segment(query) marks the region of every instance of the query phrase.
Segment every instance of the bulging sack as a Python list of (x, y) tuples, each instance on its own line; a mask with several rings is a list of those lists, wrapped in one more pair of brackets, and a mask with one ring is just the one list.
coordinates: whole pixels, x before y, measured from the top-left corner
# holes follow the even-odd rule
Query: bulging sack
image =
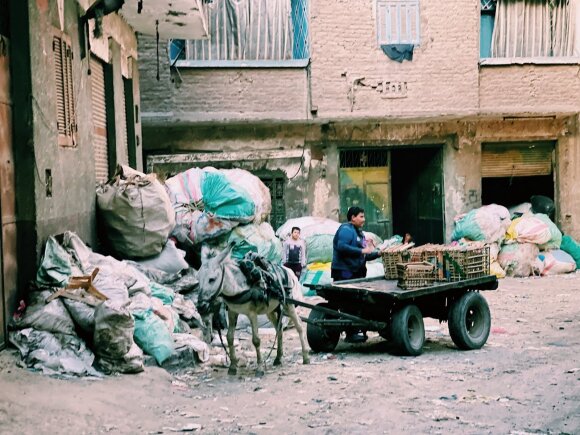
[(119, 256), (123, 258), (142, 258), (149, 257), (160, 254), (175, 223), (175, 214), (164, 186), (159, 182), (154, 174), (144, 174), (125, 166), (119, 166), (115, 175), (112, 180), (97, 189), (97, 205), (106, 230), (106, 236), (112, 250)]

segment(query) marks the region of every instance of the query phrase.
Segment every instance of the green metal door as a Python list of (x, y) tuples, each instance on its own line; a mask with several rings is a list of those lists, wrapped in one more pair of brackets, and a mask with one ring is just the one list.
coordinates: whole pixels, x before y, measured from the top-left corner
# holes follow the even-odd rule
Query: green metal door
[[(341, 151), (341, 166), (339, 174), (340, 190), (340, 215), (341, 221), (345, 221), (348, 208), (354, 206), (359, 206), (365, 210), (366, 223), (363, 229), (374, 233), (383, 238), (389, 237), (392, 231), (391, 220), (390, 172), (387, 164), (388, 158), (387, 151), (380, 150), (360, 151)], [(365, 163), (378, 165), (382, 166), (364, 166)], [(371, 154), (380, 152), (379, 156)]]

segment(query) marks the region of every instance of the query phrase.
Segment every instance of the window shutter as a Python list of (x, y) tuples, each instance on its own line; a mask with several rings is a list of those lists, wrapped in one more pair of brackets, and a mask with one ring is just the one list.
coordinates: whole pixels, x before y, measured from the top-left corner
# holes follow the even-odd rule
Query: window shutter
[(62, 42), (61, 38), (54, 36), (53, 41), (54, 64), (55, 70), (56, 96), (57, 104), (57, 129), (59, 136), (66, 135), (66, 120), (65, 97), (65, 93), (62, 58)]
[(413, 44), (418, 45), (420, 42), (420, 9), (419, 0), (377, 0), (377, 37), (379, 45), (398, 44)]
[(73, 57), (72, 47), (70, 43), (66, 41), (64, 37), (56, 35), (53, 40), (54, 67), (57, 102), (57, 120), (58, 144), (64, 146), (75, 146), (77, 129), (76, 124), (76, 116), (74, 96), (73, 75), (72, 61)]

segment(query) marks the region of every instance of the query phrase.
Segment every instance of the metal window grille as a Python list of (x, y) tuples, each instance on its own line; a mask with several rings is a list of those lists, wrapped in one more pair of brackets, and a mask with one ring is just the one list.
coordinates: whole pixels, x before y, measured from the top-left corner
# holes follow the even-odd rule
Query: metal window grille
[(76, 134), (77, 130), (72, 67), (73, 53), (70, 41), (63, 35), (54, 35), (52, 47), (54, 56), (54, 73), (56, 89), (56, 96), (58, 144), (62, 146), (76, 146)]
[(496, 10), (497, 0), (481, 0), (481, 10), (484, 11), (494, 11)]
[(270, 191), (272, 207), (270, 218), (270, 223), (275, 230), (284, 224), (286, 219), (284, 195), (285, 187), (285, 180), (282, 178), (261, 178), (262, 181)]
[[(189, 40), (186, 45), (186, 59), (193, 61), (281, 61), (309, 58), (309, 25), (308, 0), (235, 0), (212, 2), (208, 7), (208, 22), (210, 38), (206, 40)], [(179, 50), (174, 49), (170, 55), (174, 61)]]
[(377, 37), (379, 45), (398, 44), (413, 44), (418, 45), (420, 42), (420, 9), (419, 0), (377, 0)]
[(388, 152), (385, 150), (346, 150), (340, 152), (340, 168), (353, 168), (376, 167), (381, 167), (388, 166)]

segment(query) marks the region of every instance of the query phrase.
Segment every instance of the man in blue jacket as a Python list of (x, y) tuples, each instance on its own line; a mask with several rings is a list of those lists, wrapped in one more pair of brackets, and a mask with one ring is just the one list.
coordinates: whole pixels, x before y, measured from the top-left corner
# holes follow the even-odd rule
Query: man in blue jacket
[[(365, 217), (363, 208), (356, 207), (350, 207), (347, 213), (347, 218), (348, 222), (341, 225), (334, 236), (333, 243), (333, 256), (331, 268), (331, 275), (334, 281), (338, 281), (366, 277), (366, 262), (378, 258), (380, 253), (367, 245), (362, 229), (365, 222)], [(361, 331), (347, 331), (346, 341), (354, 343), (366, 341), (367, 337), (365, 333)]]
[(347, 218), (348, 222), (341, 225), (335, 235), (333, 241), (333, 256), (331, 268), (331, 277), (336, 281), (366, 277), (366, 262), (378, 258), (380, 254), (371, 247), (367, 245), (362, 229), (365, 222), (364, 209), (357, 207), (350, 207), (347, 213)]

